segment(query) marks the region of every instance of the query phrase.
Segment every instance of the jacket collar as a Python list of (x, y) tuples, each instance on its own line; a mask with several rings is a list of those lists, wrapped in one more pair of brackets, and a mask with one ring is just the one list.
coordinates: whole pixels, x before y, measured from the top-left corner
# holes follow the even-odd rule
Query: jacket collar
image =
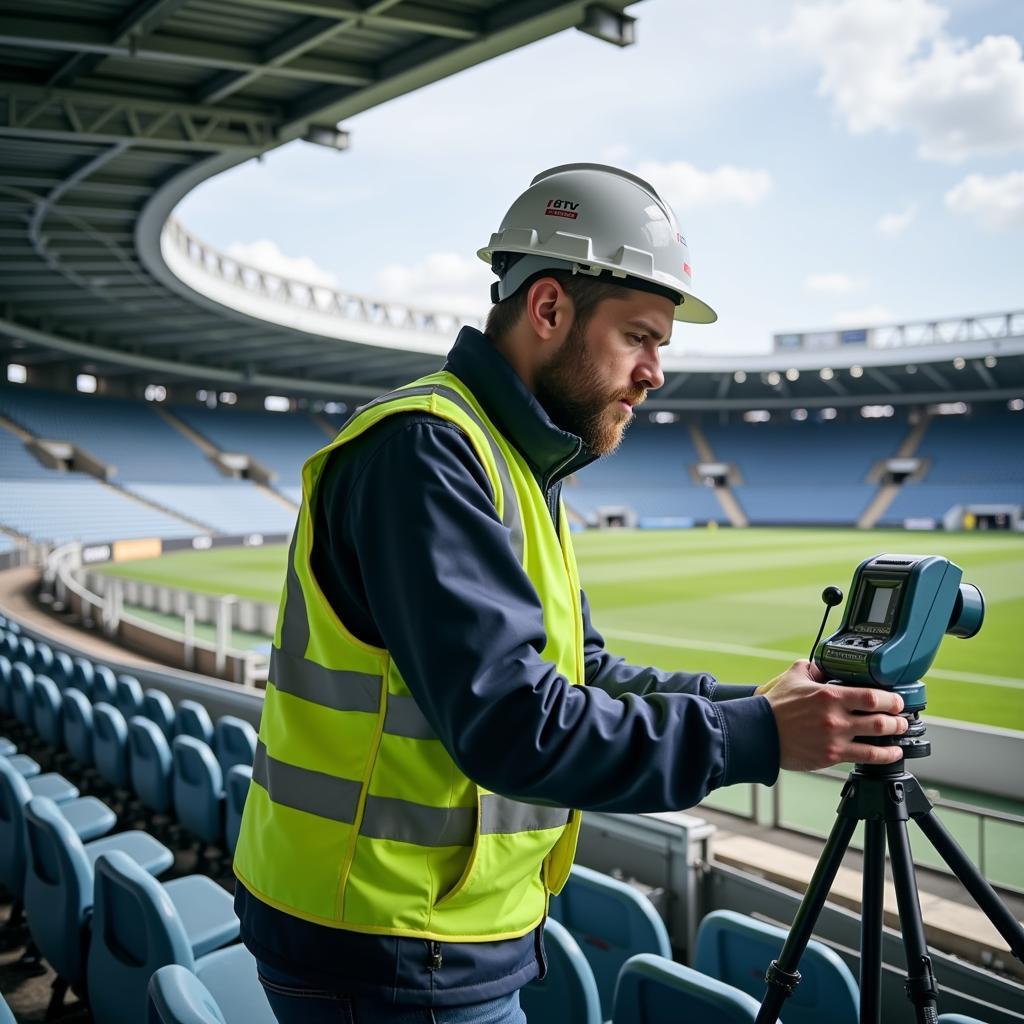
[(598, 456), (587, 448), (579, 437), (556, 426), (519, 376), (486, 335), (470, 327), (463, 327), (448, 355), (444, 369), (452, 373), (467, 385), (489, 416), (528, 462), (543, 486), (547, 487), (595, 460)]

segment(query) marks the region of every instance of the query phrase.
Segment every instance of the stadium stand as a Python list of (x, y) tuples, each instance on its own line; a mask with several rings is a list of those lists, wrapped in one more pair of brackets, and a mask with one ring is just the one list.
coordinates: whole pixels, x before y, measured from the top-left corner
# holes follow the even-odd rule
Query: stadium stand
[(170, 409), (174, 414), (221, 451), (247, 454), (276, 475), (275, 487), (296, 503), (301, 498), (300, 472), (303, 461), (328, 442), (326, 432), (306, 416), (231, 409), (217, 410), (177, 405)]
[(638, 421), (629, 428), (619, 449), (611, 456), (587, 466), (563, 490), (563, 499), (569, 507), (589, 520), (593, 520), (599, 508), (630, 506), (636, 510), (641, 521), (662, 518), (690, 518), (698, 522), (714, 521), (725, 522), (725, 516), (712, 488), (694, 483), (688, 468), (700, 460), (684, 424), (657, 425)]
[[(60, 473), (42, 466), (13, 434), (0, 430), (0, 479), (15, 481), (4, 486), (0, 504), (0, 523), (37, 539), (59, 543), (72, 539), (87, 541), (150, 536), (172, 537), (195, 536), (203, 527), (222, 534), (287, 533), (294, 523), (294, 512), (247, 481), (224, 476), (200, 450), (143, 402), (3, 387), (0, 391), (0, 414), (36, 438), (70, 442), (107, 466), (112, 488), (83, 473)], [(115, 488), (142, 498), (147, 504), (133, 500)]]

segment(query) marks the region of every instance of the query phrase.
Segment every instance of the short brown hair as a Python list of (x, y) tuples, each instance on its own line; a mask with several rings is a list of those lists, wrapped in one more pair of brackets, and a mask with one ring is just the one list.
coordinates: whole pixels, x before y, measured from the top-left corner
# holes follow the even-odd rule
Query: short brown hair
[(485, 334), (494, 341), (501, 341), (505, 339), (523, 315), (530, 286), (540, 277), (550, 277), (556, 280), (573, 303), (577, 324), (580, 329), (584, 329), (600, 303), (608, 298), (620, 298), (628, 291), (625, 287), (601, 277), (573, 273), (563, 270), (541, 271), (529, 279), (511, 296), (492, 306), (485, 323)]

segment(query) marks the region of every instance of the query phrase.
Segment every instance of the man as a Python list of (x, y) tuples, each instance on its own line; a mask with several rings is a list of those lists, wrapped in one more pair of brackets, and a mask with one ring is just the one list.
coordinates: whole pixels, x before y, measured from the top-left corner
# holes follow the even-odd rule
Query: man
[(253, 777), (235, 861), (243, 939), (256, 956), (267, 994), (280, 1021), (421, 1021), (520, 1024), (518, 989), (543, 971), (542, 928), (549, 895), (561, 889), (571, 865), (582, 809), (633, 812), (691, 807), (714, 787), (741, 782), (773, 783), (780, 768), (806, 769), (844, 761), (896, 761), (895, 749), (858, 743), (853, 737), (904, 732), (897, 695), (822, 685), (811, 664), (801, 661), (761, 688), (720, 685), (710, 676), (631, 666), (606, 651), (580, 587), (560, 491), (561, 480), (617, 446), (636, 406), (664, 381), (658, 356), (675, 319), (706, 324), (716, 314), (691, 293), (687, 248), (670, 209), (646, 182), (613, 168), (581, 163), (547, 171), (517, 200), (482, 255), (499, 275), (486, 333), (463, 329), (442, 371), (367, 405), (303, 468), (303, 503), (291, 551)]

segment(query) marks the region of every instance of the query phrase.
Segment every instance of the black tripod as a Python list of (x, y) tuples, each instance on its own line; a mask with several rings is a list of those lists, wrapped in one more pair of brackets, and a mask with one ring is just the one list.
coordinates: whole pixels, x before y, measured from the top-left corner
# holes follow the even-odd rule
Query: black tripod
[[(880, 1024), (884, 869), (886, 844), (889, 850), (907, 966), (906, 994), (914, 1006), (918, 1024), (935, 1024), (938, 990), (926, 944), (906, 821), (912, 818), (1020, 960), (1024, 960), (1024, 930), (933, 812), (933, 808), (916, 779), (906, 769), (904, 760), (885, 766), (855, 765), (843, 787), (837, 818), (780, 955), (771, 964), (766, 974), (767, 990), (756, 1019), (757, 1024), (775, 1024), (785, 1001), (801, 980), (797, 967), (859, 820), (865, 822), (860, 975), (860, 1024)], [(908, 744), (908, 757), (927, 752), (927, 745), (919, 741)], [(912, 730), (918, 737), (924, 728), (917, 723)]]

